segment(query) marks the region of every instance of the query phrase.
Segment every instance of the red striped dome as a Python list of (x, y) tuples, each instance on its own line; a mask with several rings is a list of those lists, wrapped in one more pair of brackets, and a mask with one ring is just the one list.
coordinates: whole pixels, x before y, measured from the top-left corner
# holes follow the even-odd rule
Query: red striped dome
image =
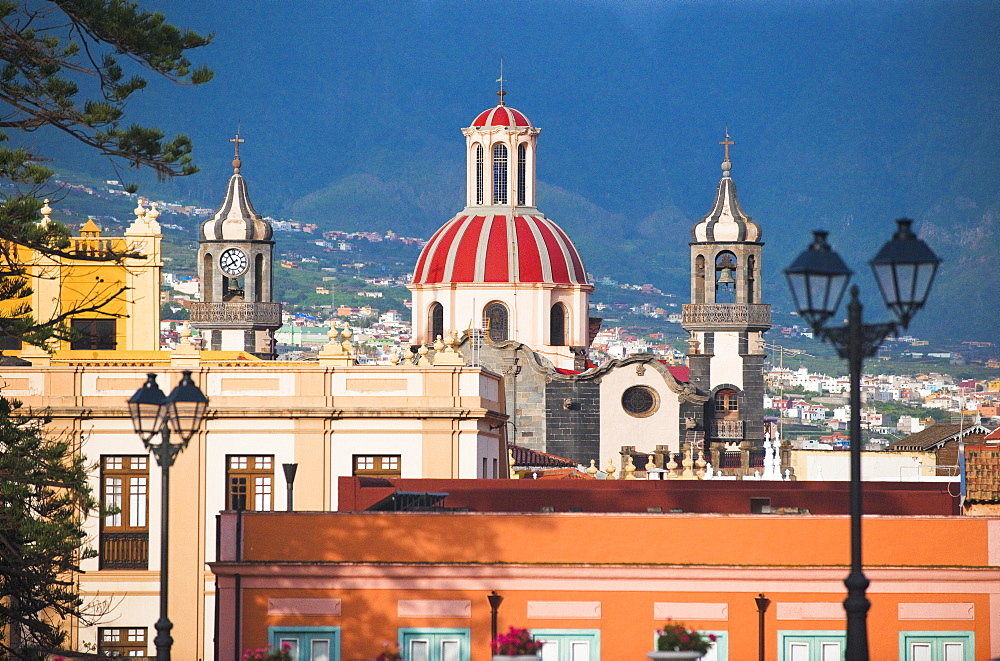
[(456, 283), (537, 283), (587, 285), (586, 273), (580, 256), (565, 232), (553, 222), (541, 215), (512, 216), (508, 215), (480, 215), (460, 214), (437, 231), (424, 248), (418, 260), (413, 279), (413, 284)]
[(499, 126), (522, 127), (528, 127), (532, 126), (530, 122), (526, 116), (518, 110), (501, 105), (496, 106), (498, 107), (488, 109), (482, 112), (472, 123), (472, 127)]

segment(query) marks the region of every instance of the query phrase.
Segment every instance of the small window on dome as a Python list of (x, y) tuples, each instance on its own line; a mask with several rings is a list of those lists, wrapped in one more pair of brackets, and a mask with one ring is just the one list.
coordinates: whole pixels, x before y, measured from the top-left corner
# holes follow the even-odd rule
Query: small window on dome
[(429, 326), (431, 333), (431, 341), (435, 340), (439, 337), (443, 337), (444, 333), (444, 321), (443, 308), (442, 304), (435, 302), (431, 306), (429, 314)]
[(526, 145), (522, 142), (518, 147), (517, 176), (517, 204), (523, 206), (526, 202)]
[(508, 155), (506, 145), (498, 143), (493, 147), (493, 164), (494, 204), (508, 204)]
[(484, 326), (488, 331), (489, 340), (493, 343), (506, 341), (509, 337), (508, 318), (508, 312), (507, 308), (503, 303), (497, 302), (490, 302), (484, 309)]
[(552, 346), (565, 346), (566, 307), (561, 303), (557, 303), (550, 308), (550, 339), (549, 344)]
[(484, 150), (482, 144), (476, 144), (476, 151), (476, 204), (483, 204), (484, 194)]

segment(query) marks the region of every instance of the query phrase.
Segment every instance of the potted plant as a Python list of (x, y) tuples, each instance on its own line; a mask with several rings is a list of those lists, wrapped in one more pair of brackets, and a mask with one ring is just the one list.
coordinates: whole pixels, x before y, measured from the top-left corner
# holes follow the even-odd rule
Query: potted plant
[(403, 657), (399, 647), (397, 644), (389, 642), (384, 642), (382, 652), (376, 657), (376, 661), (402, 661)]
[(517, 628), (512, 626), (506, 634), (500, 634), (492, 641), (493, 661), (500, 661), (538, 659), (543, 644), (535, 640), (527, 629)]
[(687, 629), (683, 623), (678, 623), (668, 620), (663, 629), (657, 630), (656, 650), (646, 655), (651, 659), (699, 659), (704, 656), (715, 642), (716, 636), (712, 634), (706, 634), (693, 629)]
[(275, 650), (271, 647), (254, 649), (246, 649), (242, 657), (243, 661), (292, 661), (291, 650), (291, 646), (286, 643), (282, 645), (279, 650)]

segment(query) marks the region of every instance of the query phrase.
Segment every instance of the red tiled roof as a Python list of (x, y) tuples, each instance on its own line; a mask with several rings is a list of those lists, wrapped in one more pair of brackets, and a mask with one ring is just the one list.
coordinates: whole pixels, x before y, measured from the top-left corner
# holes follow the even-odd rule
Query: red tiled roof
[(534, 450), (521, 446), (512, 445), (508, 447), (513, 451), (513, 456), (516, 466), (531, 467), (576, 467), (576, 462), (559, 456)]
[(974, 503), (995, 503), (1000, 502), (1000, 449), (995, 445), (970, 445), (965, 447), (966, 461), (966, 501)]
[(971, 425), (964, 425), (957, 423), (936, 423), (923, 430), (891, 444), (888, 449), (896, 451), (923, 451), (934, 450), (949, 441), (964, 437), (970, 434), (982, 434), (987, 432), (986, 428), (979, 424)]
[(673, 365), (671, 366), (667, 366), (668, 371), (679, 381), (683, 383), (688, 383), (690, 376), (690, 370), (688, 366)]

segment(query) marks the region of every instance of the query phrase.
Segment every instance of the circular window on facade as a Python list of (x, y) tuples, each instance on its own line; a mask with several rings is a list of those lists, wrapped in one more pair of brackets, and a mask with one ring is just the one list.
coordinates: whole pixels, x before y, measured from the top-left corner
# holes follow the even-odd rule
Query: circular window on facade
[(651, 415), (656, 412), (659, 403), (659, 399), (656, 391), (647, 386), (633, 386), (626, 389), (622, 396), (622, 407), (628, 414), (634, 417), (646, 417)]

